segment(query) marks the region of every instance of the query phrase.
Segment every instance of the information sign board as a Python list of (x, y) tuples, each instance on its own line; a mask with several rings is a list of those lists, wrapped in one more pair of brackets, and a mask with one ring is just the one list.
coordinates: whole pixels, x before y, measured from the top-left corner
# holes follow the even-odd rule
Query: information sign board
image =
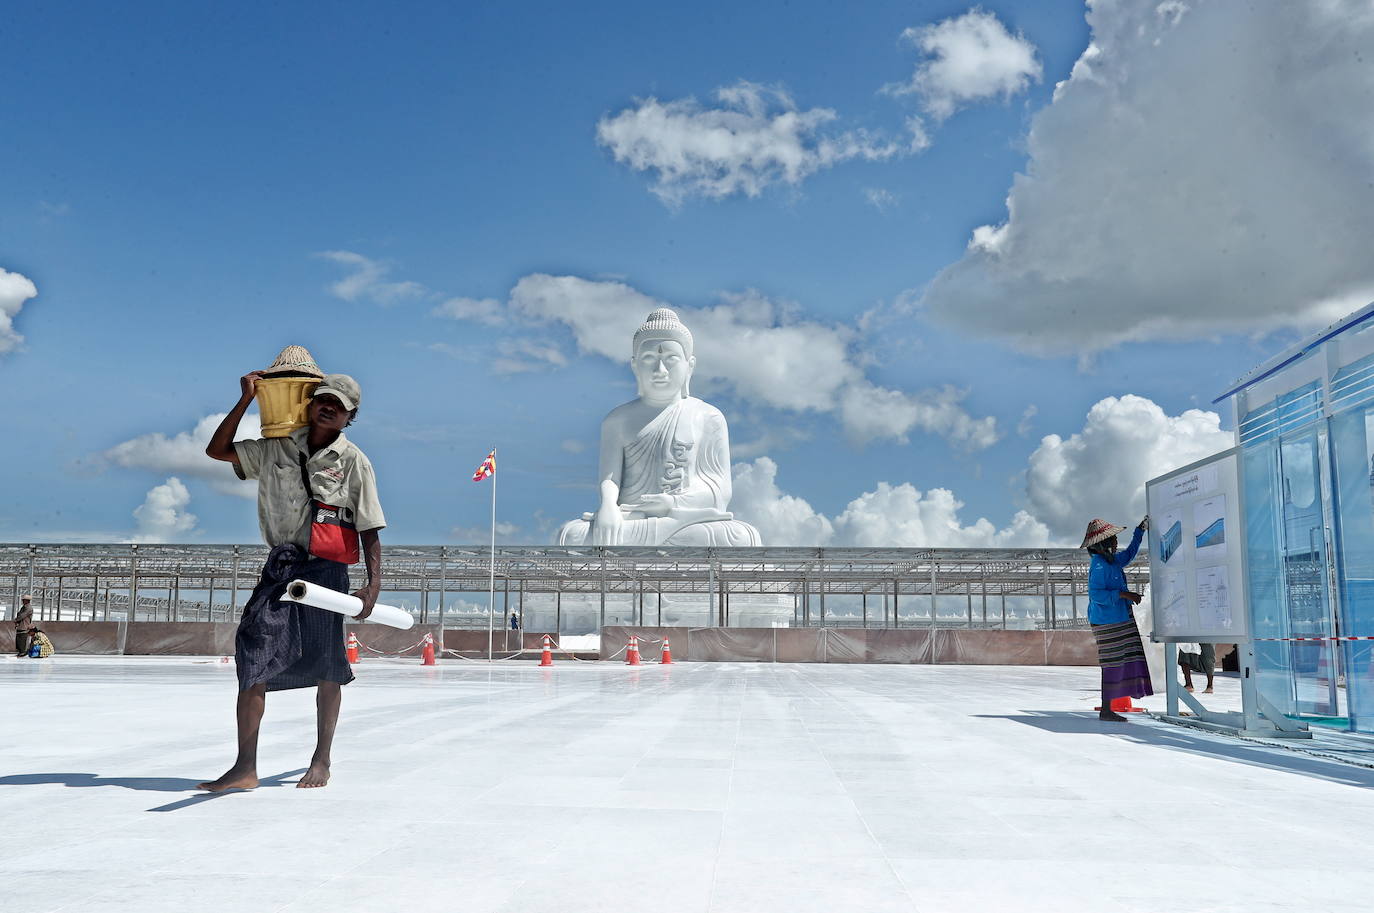
[(1234, 448), (1147, 482), (1147, 509), (1151, 518), (1150, 545), (1151, 589), (1155, 638), (1160, 640), (1234, 643), (1249, 636), (1239, 452)]

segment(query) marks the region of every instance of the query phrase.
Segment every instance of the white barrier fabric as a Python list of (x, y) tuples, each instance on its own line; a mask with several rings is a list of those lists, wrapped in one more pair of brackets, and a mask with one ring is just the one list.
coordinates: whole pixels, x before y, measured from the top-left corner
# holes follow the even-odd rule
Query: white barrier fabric
[[(354, 618), (362, 611), (363, 605), (361, 600), (349, 594), (337, 592), (316, 584), (297, 579), (288, 584), (283, 600), (309, 605)], [(374, 622), (400, 629), (410, 629), (415, 621), (411, 614), (400, 608), (378, 603), (365, 621)]]

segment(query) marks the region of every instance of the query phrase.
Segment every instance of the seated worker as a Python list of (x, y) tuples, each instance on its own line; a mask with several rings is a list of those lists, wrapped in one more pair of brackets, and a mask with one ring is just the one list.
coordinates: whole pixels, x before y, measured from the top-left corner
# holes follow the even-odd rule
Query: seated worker
[(30, 627), (28, 631), (29, 646), (27, 656), (34, 658), (48, 658), (54, 654), (54, 647), (46, 634), (36, 627)]

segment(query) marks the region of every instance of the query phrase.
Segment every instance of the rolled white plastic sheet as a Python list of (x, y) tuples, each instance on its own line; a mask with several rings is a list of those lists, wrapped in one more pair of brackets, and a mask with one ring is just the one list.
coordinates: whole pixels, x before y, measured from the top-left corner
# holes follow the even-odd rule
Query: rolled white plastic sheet
[[(353, 618), (363, 610), (362, 600), (349, 594), (341, 593), (307, 581), (296, 579), (287, 585), (283, 600), (309, 605)], [(410, 629), (415, 621), (410, 613), (397, 607), (378, 603), (374, 606), (372, 612), (365, 621), (378, 623), (400, 629)]]

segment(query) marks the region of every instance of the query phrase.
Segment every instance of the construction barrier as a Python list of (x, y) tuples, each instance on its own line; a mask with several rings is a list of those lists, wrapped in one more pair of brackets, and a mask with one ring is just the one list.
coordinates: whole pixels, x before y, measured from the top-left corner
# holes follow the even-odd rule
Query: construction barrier
[(601, 629), (600, 659), (615, 660), (626, 650), (629, 636), (634, 633), (642, 645), (661, 643), (661, 639), (670, 635), (674, 662), (742, 662), (941, 664), (1036, 666), (1097, 666), (1096, 644), (1089, 629), (1038, 630), (893, 628), (741, 628), (607, 625)]

